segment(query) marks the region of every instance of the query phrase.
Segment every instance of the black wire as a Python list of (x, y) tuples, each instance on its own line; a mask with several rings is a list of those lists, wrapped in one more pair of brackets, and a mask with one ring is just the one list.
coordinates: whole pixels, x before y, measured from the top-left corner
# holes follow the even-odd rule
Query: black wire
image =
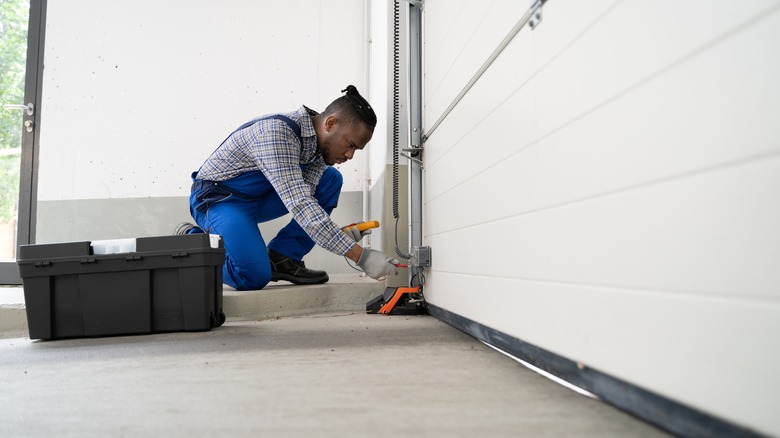
[(395, 250), (397, 255), (402, 258), (407, 260), (412, 258), (410, 254), (406, 254), (401, 251), (398, 242), (398, 225), (399, 219), (397, 216), (395, 219)]
[(358, 268), (353, 265), (352, 264), (349, 259), (345, 256), (344, 257), (344, 258), (348, 265), (353, 269), (359, 272), (364, 273), (364, 271), (363, 270)]

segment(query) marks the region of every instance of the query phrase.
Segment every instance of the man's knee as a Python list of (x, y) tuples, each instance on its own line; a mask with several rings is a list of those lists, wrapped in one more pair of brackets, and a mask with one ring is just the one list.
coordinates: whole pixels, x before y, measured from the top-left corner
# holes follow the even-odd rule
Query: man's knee
[(323, 207), (335, 208), (343, 185), (343, 175), (335, 168), (331, 167), (327, 167), (321, 178), (315, 193), (315, 196)]

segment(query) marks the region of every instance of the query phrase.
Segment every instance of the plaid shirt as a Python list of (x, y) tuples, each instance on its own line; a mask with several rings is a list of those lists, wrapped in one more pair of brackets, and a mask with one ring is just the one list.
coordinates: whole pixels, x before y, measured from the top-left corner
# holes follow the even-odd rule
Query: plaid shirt
[(236, 177), (244, 172), (260, 170), (270, 182), (293, 217), (317, 244), (334, 253), (343, 255), (354, 245), (354, 241), (350, 238), (334, 223), (313, 196), (320, 179), (327, 166), (319, 152), (316, 135), (311, 118), (318, 113), (302, 105), (297, 111), (285, 115), (301, 127), (302, 146), (293, 131), (284, 121), (276, 119), (262, 120), (230, 135), (227, 140), (214, 151), (198, 172), (197, 179), (222, 181)]

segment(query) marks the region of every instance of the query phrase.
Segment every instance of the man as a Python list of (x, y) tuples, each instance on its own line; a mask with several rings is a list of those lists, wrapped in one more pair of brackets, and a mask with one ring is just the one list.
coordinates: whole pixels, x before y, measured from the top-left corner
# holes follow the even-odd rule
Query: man
[[(304, 106), (291, 113), (266, 116), (252, 120), (231, 133), (192, 176), (193, 182), (190, 200), (190, 211), (198, 226), (182, 223), (176, 230), (177, 234), (205, 232), (222, 235), (226, 249), (223, 282), (239, 290), (261, 289), (270, 281), (286, 280), (298, 284), (316, 284), (328, 281), (327, 272), (307, 269), (302, 259), (317, 244), (330, 251), (353, 260), (372, 278), (379, 279), (396, 271), (392, 260), (379, 251), (363, 248), (356, 243), (365, 235), (352, 226), (344, 233), (330, 218), (330, 214), (337, 204), (342, 185), (342, 176), (332, 165), (347, 162), (371, 140), (376, 123), (376, 114), (354, 86), (350, 85), (343, 91), (347, 93), (335, 100), (320, 114)], [(289, 211), (294, 218), (267, 245), (256, 225), (285, 215)]]

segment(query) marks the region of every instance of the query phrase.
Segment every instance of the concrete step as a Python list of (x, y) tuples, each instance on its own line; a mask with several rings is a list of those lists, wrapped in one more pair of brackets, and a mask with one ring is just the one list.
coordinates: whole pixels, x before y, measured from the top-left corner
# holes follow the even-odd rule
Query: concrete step
[(365, 305), (368, 300), (382, 293), (385, 288), (385, 282), (380, 282), (353, 274), (331, 275), (330, 282), (320, 285), (300, 286), (285, 282), (272, 283), (260, 291), (237, 291), (227, 286), (223, 289), (223, 309), (229, 320), (252, 320), (347, 311), (354, 312), (365, 312)]
[(23, 291), (22, 287), (0, 287), (0, 338), (9, 338), (26, 337), (28, 333), (27, 323)]
[[(262, 290), (252, 291), (237, 291), (225, 285), (223, 289), (223, 309), (229, 321), (260, 320), (281, 317), (309, 315), (320, 313), (347, 312), (364, 312), (367, 301), (383, 292), (386, 284), (355, 274), (335, 274), (327, 284), (304, 286), (299, 286), (286, 282), (271, 283)], [(28, 336), (28, 331), (23, 289), (19, 287), (0, 287), (0, 338), (15, 338)]]

